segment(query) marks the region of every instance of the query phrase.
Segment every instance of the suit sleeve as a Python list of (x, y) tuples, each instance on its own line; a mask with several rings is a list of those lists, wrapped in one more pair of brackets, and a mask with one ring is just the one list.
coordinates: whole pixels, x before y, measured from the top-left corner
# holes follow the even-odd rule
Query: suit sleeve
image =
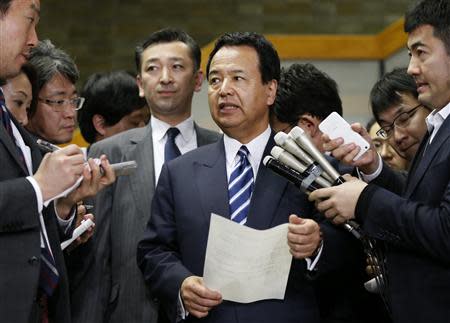
[(152, 213), (143, 237), (138, 245), (137, 256), (138, 265), (142, 272), (145, 280), (152, 294), (159, 299), (167, 311), (171, 321), (175, 320), (176, 314), (178, 295), (181, 285), (185, 278), (194, 275), (182, 264), (177, 237), (177, 230), (174, 212), (174, 199), (171, 187), (170, 174), (168, 169), (165, 164), (162, 169), (152, 204)]
[(414, 252), (420, 252), (425, 255), (430, 256), (446, 263), (450, 265), (450, 241), (449, 237), (450, 227), (450, 183), (447, 184), (439, 203), (426, 203), (403, 198), (385, 189), (372, 184), (368, 185), (363, 191), (358, 201), (355, 212), (357, 219), (361, 221), (365, 230), (370, 234), (380, 239), (410, 250)]
[(31, 183), (24, 177), (15, 179), (0, 181), (0, 233), (15, 232), (26, 230), (37, 227), (39, 227), (39, 215), (36, 195)]

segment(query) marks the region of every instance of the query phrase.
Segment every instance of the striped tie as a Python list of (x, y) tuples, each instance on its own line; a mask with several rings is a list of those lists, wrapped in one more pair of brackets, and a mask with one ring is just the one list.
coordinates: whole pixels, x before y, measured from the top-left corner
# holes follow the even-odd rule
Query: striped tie
[(231, 220), (243, 225), (246, 223), (250, 204), (250, 201), (254, 185), (253, 171), (247, 157), (249, 152), (245, 146), (242, 146), (238, 152), (240, 158), (239, 162), (232, 171), (228, 186)]
[(58, 283), (59, 279), (59, 274), (56, 267), (53, 257), (51, 254), (45, 238), (44, 239), (44, 247), (41, 247), (41, 258), (40, 275), (39, 286), (42, 292), (43, 292), (50, 297), (53, 293)]

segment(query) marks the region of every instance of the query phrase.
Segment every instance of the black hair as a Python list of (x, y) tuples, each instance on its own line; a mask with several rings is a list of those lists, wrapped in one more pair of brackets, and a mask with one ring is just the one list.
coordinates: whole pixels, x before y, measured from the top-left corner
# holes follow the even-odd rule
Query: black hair
[(13, 0), (0, 0), (0, 17), (1, 17), (6, 14)]
[(139, 97), (139, 91), (135, 77), (132, 73), (124, 71), (115, 71), (113, 72), (92, 74), (87, 80), (80, 95), (86, 99), (82, 109), (78, 113), (79, 127), (83, 137), (87, 142), (91, 143), (95, 142), (97, 132), (91, 120), (95, 114), (101, 115), (104, 119), (107, 126), (112, 126), (119, 122), (122, 118), (136, 110), (140, 109), (147, 104), (144, 98)]
[(440, 39), (445, 45), (448, 54), (450, 54), (450, 0), (421, 0), (406, 13), (405, 18), (404, 29), (406, 33), (410, 33), (422, 25), (431, 25), (434, 30), (434, 36)]
[(178, 41), (185, 43), (189, 47), (190, 51), (190, 55), (194, 64), (194, 71), (199, 70), (201, 61), (201, 51), (199, 46), (195, 40), (189, 35), (184, 31), (179, 29), (173, 28), (166, 28), (155, 32), (151, 34), (140, 44), (135, 48), (135, 61), (138, 74), (141, 70), (142, 60), (142, 54), (145, 49), (150, 46), (154, 44), (175, 42)]
[(369, 121), (367, 123), (366, 128), (367, 132), (369, 132), (372, 126), (376, 123), (377, 123), (377, 120), (373, 117), (371, 117)]
[(407, 68), (397, 68), (383, 76), (380, 80), (375, 83), (370, 93), (370, 103), (373, 115), (378, 122), (379, 120), (379, 115), (393, 106), (401, 104), (402, 99), (401, 94), (408, 94), (417, 99), (418, 95), (416, 84), (413, 77), (407, 73)]
[(272, 108), (272, 112), (280, 122), (287, 123), (293, 125), (297, 123), (302, 115), (308, 114), (321, 120), (325, 118), (332, 112), (336, 112), (342, 116), (342, 103), (339, 95), (337, 83), (325, 73), (316, 68), (313, 64), (293, 64), (287, 69), (283, 68), (280, 81), (278, 87), (277, 96)]
[(33, 66), (29, 63), (28, 62), (21, 66), (21, 72), (25, 74), (25, 75), (28, 79), (31, 85), (32, 93), (32, 98), (29, 111), (28, 110), (28, 115), (30, 116), (34, 114), (36, 109), (38, 93), (37, 78), (37, 73)]
[(232, 33), (225, 33), (217, 40), (211, 53), (210, 53), (206, 68), (206, 75), (209, 79), (209, 71), (211, 62), (214, 56), (220, 48), (227, 46), (248, 46), (254, 48), (257, 53), (259, 60), (259, 69), (261, 74), (263, 85), (272, 80), (280, 81), (280, 60), (277, 52), (273, 45), (262, 35), (252, 32), (234, 32)]

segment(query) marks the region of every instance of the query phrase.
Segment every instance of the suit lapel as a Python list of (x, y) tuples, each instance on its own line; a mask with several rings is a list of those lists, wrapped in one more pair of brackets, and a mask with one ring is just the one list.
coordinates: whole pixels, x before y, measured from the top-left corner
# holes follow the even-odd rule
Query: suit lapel
[[(426, 172), (432, 164), (434, 158), (444, 143), (450, 136), (450, 118), (447, 118), (442, 125), (438, 132), (435, 136), (432, 142), (426, 147), (426, 144), (429, 139), (429, 135), (426, 136), (421, 144), (419, 151), (420, 153), (417, 154), (409, 177), (408, 183), (405, 194), (406, 199), (410, 197), (421, 180)], [(422, 151), (426, 148), (426, 152)]]
[(204, 155), (202, 159), (194, 163), (195, 180), (199, 191), (199, 196), (204, 210), (206, 210), (205, 215), (209, 221), (211, 211), (221, 216), (228, 218), (230, 217), (229, 212), (226, 167), (226, 162), (223, 138), (211, 146), (211, 151)]
[(136, 138), (130, 138), (130, 145), (134, 146), (129, 152), (124, 155), (124, 161), (131, 160), (136, 160), (138, 167), (134, 173), (129, 176), (130, 185), (135, 201), (136, 207), (140, 210), (139, 214), (140, 216), (147, 215), (151, 207), (151, 201), (154, 193), (155, 187), (154, 165), (153, 152), (152, 130), (150, 124), (147, 127), (147, 131), (143, 137)]
[[(256, 179), (254, 192), (253, 193), (246, 225), (253, 228), (260, 229), (265, 229), (269, 228), (277, 212), (281, 197), (282, 197), (287, 185), (287, 181), (265, 167), (261, 160)], [(275, 144), (272, 133), (270, 138), (266, 146), (263, 156), (269, 155), (272, 148)]]

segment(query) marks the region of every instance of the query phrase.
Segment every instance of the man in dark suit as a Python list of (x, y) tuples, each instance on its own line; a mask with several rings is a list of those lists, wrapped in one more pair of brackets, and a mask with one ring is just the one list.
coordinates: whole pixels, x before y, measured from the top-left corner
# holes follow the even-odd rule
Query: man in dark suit
[[(330, 265), (322, 261), (332, 254), (333, 244), (328, 244), (328, 231), (322, 226), (324, 247), (320, 248), (321, 242), (320, 226), (311, 217), (314, 210), (305, 195), (285, 180), (263, 166), (261, 162), (274, 145), (273, 134), (269, 126), (269, 107), (274, 103), (280, 71), (279, 57), (273, 47), (263, 36), (253, 33), (230, 33), (220, 37), (210, 55), (207, 67), (209, 105), (212, 117), (224, 133), (223, 139), (216, 143), (200, 148), (164, 165), (152, 205), (152, 214), (143, 238), (138, 244), (138, 262), (151, 293), (160, 301), (171, 323), (183, 319), (189, 322), (203, 321), (208, 322), (319, 322), (318, 309), (310, 281), (306, 278), (307, 268), (313, 270), (315, 262), (308, 263), (304, 259), (320, 251), (319, 271)], [(253, 228), (267, 229), (289, 221), (288, 245), (295, 258), (291, 268), (284, 300), (266, 300), (245, 304), (222, 300), (220, 292), (209, 289), (203, 281), (202, 277), (211, 212)]]
[[(446, 0), (425, 0), (420, 2), (406, 14), (405, 30), (408, 34), (408, 46), (411, 56), (408, 72), (416, 81), (419, 102), (434, 109), (426, 119), (428, 131), (418, 149), (406, 181), (399, 177), (387, 167), (368, 154), (365, 158), (371, 161), (372, 171), (365, 176), (374, 178), (368, 185), (361, 181), (355, 180), (330, 189), (319, 190), (311, 194), (310, 199), (324, 199), (317, 207), (336, 223), (340, 223), (346, 219), (356, 218), (367, 232), (387, 243), (387, 257), (386, 262), (393, 317), (394, 322), (446, 322), (450, 314), (450, 274), (449, 270), (450, 238), (450, 167), (450, 82), (450, 3)], [(333, 150), (333, 154), (343, 160), (350, 160), (357, 152), (353, 145), (339, 146), (340, 140), (327, 142), (327, 148)], [(397, 132), (395, 123), (391, 126)]]
[[(69, 217), (72, 206), (63, 201), (56, 206), (50, 201), (75, 183), (85, 169), (83, 154), (77, 146), (71, 145), (52, 154), (48, 154), (41, 160), (41, 154), (36, 144), (28, 134), (10, 114), (5, 104), (3, 93), (0, 87), (0, 243), (1, 247), (0, 254), (1, 261), (0, 272), (0, 321), (5, 322), (40, 322), (48, 319), (52, 322), (70, 322), (70, 308), (66, 272), (59, 239), (61, 223), (57, 223)], [(30, 50), (38, 42), (35, 28), (39, 18), (40, 4), (39, 0), (0, 0), (0, 42), (2, 46), (0, 53), (0, 85), (5, 79), (16, 76), (25, 62)], [(99, 170), (97, 165), (93, 170), (93, 176), (98, 176)]]
[[(116, 184), (98, 195), (94, 202), (96, 221), (96, 232), (90, 242), (75, 251), (79, 256), (74, 258), (79, 263), (71, 264), (74, 272), (71, 282), (71, 290), (73, 318), (74, 322), (102, 322), (157, 323), (158, 304), (148, 292), (136, 263), (136, 247), (150, 216), (151, 202), (162, 164), (169, 158), (173, 158), (170, 152), (184, 153), (197, 147), (214, 142), (220, 137), (218, 133), (198, 127), (191, 117), (192, 95), (202, 87), (202, 73), (200, 69), (200, 48), (194, 40), (183, 31), (175, 29), (164, 29), (151, 34), (136, 50), (136, 59), (140, 96), (145, 97), (151, 110), (151, 120), (146, 127), (127, 131), (103, 140), (91, 146), (89, 156), (97, 156), (105, 153), (113, 163), (131, 160), (135, 160), (139, 166), (132, 175), (119, 177)], [(171, 138), (171, 130), (179, 131), (179, 135)]]

